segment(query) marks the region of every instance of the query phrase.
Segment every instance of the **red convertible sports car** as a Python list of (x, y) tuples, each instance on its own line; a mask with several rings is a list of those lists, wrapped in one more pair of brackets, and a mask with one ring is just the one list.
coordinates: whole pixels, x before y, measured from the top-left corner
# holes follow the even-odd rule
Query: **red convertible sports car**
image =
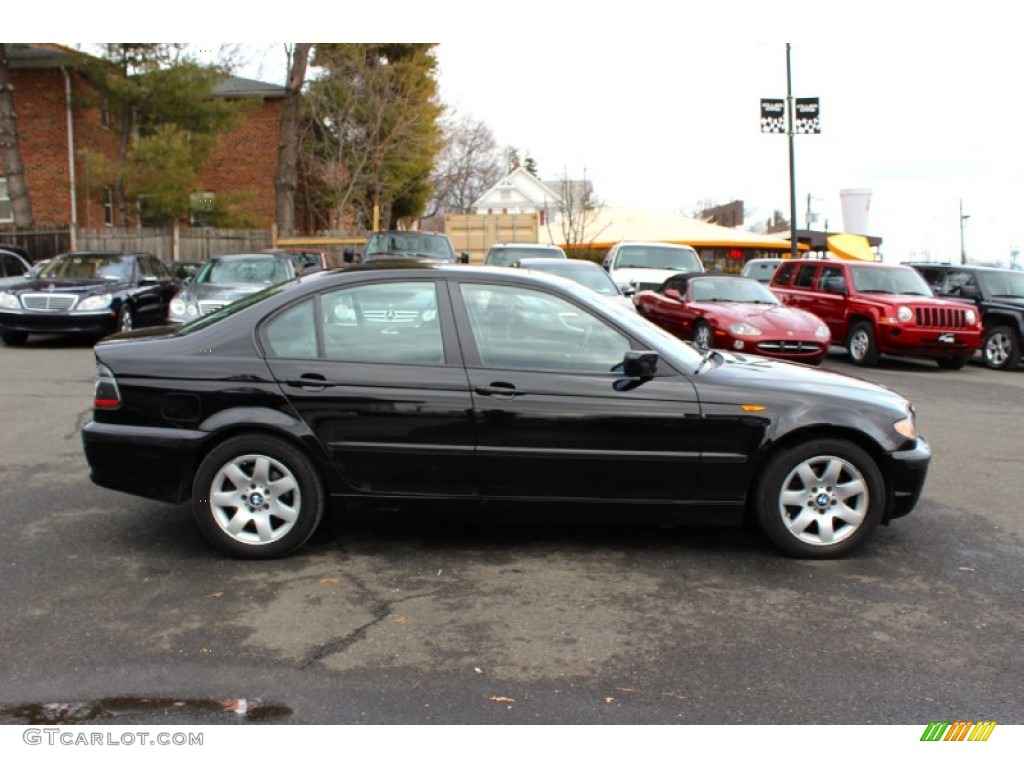
[(816, 365), (822, 363), (832, 341), (829, 329), (815, 314), (783, 305), (765, 286), (752, 279), (721, 273), (682, 273), (669, 277), (658, 289), (638, 292), (634, 301), (640, 314), (681, 339), (690, 340), (699, 348), (714, 347)]

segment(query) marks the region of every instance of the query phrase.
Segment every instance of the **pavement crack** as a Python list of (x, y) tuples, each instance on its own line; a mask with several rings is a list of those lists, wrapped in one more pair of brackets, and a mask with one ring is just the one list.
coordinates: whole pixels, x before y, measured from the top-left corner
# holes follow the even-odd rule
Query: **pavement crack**
[(80, 435), (83, 428), (89, 421), (92, 415), (92, 408), (90, 407), (78, 413), (76, 419), (74, 427), (71, 432), (68, 433), (63, 436), (64, 441), (71, 440)]

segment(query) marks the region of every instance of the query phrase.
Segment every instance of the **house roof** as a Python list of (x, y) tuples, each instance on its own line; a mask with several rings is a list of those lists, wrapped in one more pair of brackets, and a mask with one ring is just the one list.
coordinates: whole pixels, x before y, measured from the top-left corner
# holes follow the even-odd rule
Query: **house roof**
[(535, 204), (561, 201), (560, 196), (543, 182), (524, 168), (520, 166), (503, 177), (495, 184), (478, 197), (473, 203), (473, 207), (479, 207), (493, 192), (511, 187), (515, 189), (528, 201)]
[[(608, 248), (620, 241), (665, 242), (695, 247), (742, 248), (755, 248), (766, 250), (790, 251), (790, 241), (742, 230), (724, 227), (688, 217), (657, 214), (638, 208), (604, 207), (588, 213), (583, 239), (590, 247), (598, 249)], [(547, 226), (541, 228), (538, 234), (541, 241), (566, 246), (559, 216)]]
[(72, 58), (83, 55), (81, 52), (69, 47), (54, 43), (7, 43), (6, 48), (9, 64), (12, 69), (32, 69), (53, 68), (67, 65)]
[(284, 98), (286, 90), (284, 86), (236, 76), (230, 76), (211, 91), (214, 96), (229, 97), (249, 97)]

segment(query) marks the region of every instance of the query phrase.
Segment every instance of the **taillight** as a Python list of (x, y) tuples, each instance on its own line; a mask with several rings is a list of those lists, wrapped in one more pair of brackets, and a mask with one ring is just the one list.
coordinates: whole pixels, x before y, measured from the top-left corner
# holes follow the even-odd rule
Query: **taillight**
[(94, 399), (94, 409), (115, 409), (121, 406), (121, 398), (116, 379), (112, 371), (105, 365), (97, 363)]

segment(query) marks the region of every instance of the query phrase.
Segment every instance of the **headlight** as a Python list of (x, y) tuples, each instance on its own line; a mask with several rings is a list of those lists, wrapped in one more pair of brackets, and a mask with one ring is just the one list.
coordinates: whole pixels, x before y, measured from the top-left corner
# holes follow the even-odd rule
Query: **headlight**
[(102, 294), (104, 295), (93, 296), (86, 298), (77, 305), (76, 310), (81, 311), (97, 310), (106, 308), (110, 305), (112, 298), (112, 294)]
[(735, 335), (748, 336), (759, 336), (763, 334), (760, 330), (746, 322), (742, 322), (731, 325), (728, 330)]
[(175, 298), (171, 302), (169, 307), (171, 315), (179, 317), (196, 317), (198, 313), (197, 307), (193, 304), (188, 304), (183, 300), (179, 298)]
[(830, 337), (830, 332), (829, 328), (825, 325), (819, 325), (816, 329), (814, 334), (815, 338), (822, 339), (826, 339)]
[(913, 312), (910, 308), (905, 306), (898, 307), (897, 317), (900, 322), (909, 322), (913, 317)]
[(909, 439), (913, 440), (917, 438), (916, 428), (913, 415), (911, 414), (905, 418), (894, 423), (894, 429), (901, 435)]
[(976, 312), (972, 309), (967, 309), (965, 315), (965, 319), (968, 325), (974, 325), (977, 321), (977, 316)]
[(13, 294), (5, 292), (0, 292), (0, 308), (7, 309), (18, 309), (20, 305), (17, 297)]

